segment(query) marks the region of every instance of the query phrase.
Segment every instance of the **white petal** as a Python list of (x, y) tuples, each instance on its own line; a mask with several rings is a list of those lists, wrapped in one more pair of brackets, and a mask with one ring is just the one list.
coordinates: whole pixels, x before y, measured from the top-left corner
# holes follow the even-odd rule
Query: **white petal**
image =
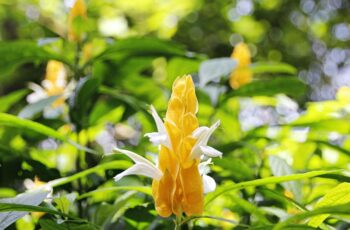
[(216, 189), (216, 184), (215, 180), (211, 177), (206, 175), (203, 175), (202, 177), (204, 192), (205, 194), (213, 191)]
[(130, 158), (136, 163), (143, 163), (151, 165), (153, 165), (152, 162), (151, 162), (138, 154), (128, 150), (117, 148), (115, 148), (115, 151), (122, 153)]
[(191, 156), (192, 159), (198, 158), (207, 151), (209, 157), (211, 153), (214, 156), (219, 156), (223, 155), (219, 151), (210, 149), (206, 149), (208, 141), (210, 137), (215, 130), (220, 124), (220, 120), (217, 121), (217, 122), (213, 124), (210, 128), (206, 127), (201, 127), (195, 130), (191, 135), (197, 138), (197, 142), (196, 143), (192, 149)]
[(155, 145), (163, 145), (167, 144), (167, 138), (166, 134), (162, 134), (155, 132), (151, 133), (148, 133), (144, 135), (149, 138), (150, 142), (151, 142)]
[(46, 89), (53, 88), (54, 86), (52, 82), (48, 80), (43, 80), (42, 82), (42, 86)]
[(195, 130), (193, 131), (192, 136), (197, 139), (205, 133), (208, 132), (209, 128), (205, 126), (200, 126), (202, 127), (199, 127)]
[(27, 98), (28, 103), (34, 103), (38, 101), (47, 97), (49, 97), (48, 96), (45, 90), (39, 85), (35, 83), (30, 82), (28, 85), (28, 89), (29, 88), (34, 91), (34, 92), (28, 95)]
[(39, 85), (35, 83), (31, 82), (28, 84), (28, 88), (32, 89), (34, 92), (45, 92), (45, 90)]
[(32, 92), (34, 93), (29, 94), (26, 99), (27, 99), (27, 102), (31, 104), (32, 103), (34, 103), (46, 98), (47, 98), (47, 97), (46, 93), (36, 92)]
[(115, 177), (115, 181), (120, 179), (124, 176), (133, 174), (142, 175), (155, 179), (159, 180), (162, 176), (163, 175), (161, 171), (152, 163), (150, 161), (135, 153), (127, 150), (116, 148), (114, 150), (122, 153), (126, 155), (133, 160), (136, 164), (131, 167), (123, 172), (119, 174)]
[(117, 181), (121, 179), (123, 177), (129, 175), (140, 175), (152, 178), (153, 179), (160, 180), (162, 176), (162, 174), (159, 169), (154, 166), (149, 165), (144, 163), (136, 163), (136, 164), (132, 166), (126, 170), (121, 173), (120, 173), (114, 177), (115, 181)]
[(200, 148), (203, 154), (209, 157), (220, 157), (221, 159), (222, 155), (222, 152), (219, 151), (212, 147), (208, 146), (201, 146), (198, 148)]
[[(153, 106), (151, 104), (151, 112), (156, 124), (158, 132), (154, 133), (150, 133), (145, 135), (145, 136), (149, 137), (151, 142), (156, 145), (163, 145), (170, 149), (172, 149), (172, 148), (169, 136), (167, 132), (164, 124), (162, 120), (159, 116), (157, 112)], [(156, 135), (157, 133), (157, 137)]]
[(166, 133), (166, 130), (164, 124), (162, 120), (159, 116), (157, 112), (153, 106), (152, 105), (150, 106), (152, 115), (156, 123), (157, 129), (159, 133)]
[(210, 137), (213, 133), (218, 127), (220, 124), (220, 120), (219, 120), (213, 124), (206, 132), (205, 135), (200, 136), (203, 138), (200, 140), (199, 140), (201, 143), (201, 145), (207, 145), (208, 141)]
[(200, 175), (208, 174), (210, 171), (210, 169), (208, 165), (212, 164), (212, 160), (210, 157), (207, 161), (201, 162), (198, 166), (198, 170), (199, 168)]

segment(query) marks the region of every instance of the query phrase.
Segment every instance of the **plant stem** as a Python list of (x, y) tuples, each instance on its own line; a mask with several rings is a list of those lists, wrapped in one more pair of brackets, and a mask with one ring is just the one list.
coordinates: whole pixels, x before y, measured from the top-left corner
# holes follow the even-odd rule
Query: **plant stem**
[(175, 221), (175, 230), (181, 230), (182, 220), (182, 215), (177, 215)]

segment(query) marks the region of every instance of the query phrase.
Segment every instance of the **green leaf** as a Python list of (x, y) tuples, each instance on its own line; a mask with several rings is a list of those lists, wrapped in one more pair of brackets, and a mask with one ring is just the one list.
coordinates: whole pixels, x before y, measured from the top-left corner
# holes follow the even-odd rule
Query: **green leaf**
[(116, 89), (112, 89), (104, 86), (101, 86), (99, 90), (100, 93), (108, 95), (113, 97), (125, 103), (131, 107), (136, 111), (141, 111), (149, 117), (151, 117), (150, 113), (148, 111), (149, 108), (146, 103), (145, 103), (130, 95), (123, 93)]
[(177, 58), (172, 58), (168, 63), (166, 67), (167, 71), (166, 84), (170, 89), (172, 85), (172, 84), (177, 77), (182, 76), (188, 74), (194, 73), (198, 71), (199, 64), (199, 60), (190, 59), (181, 57), (175, 57)]
[(94, 62), (98, 60), (103, 60), (108, 59), (114, 55), (139, 56), (185, 56), (188, 54), (186, 50), (177, 44), (170, 41), (158, 39), (159, 38), (143, 37), (133, 37), (135, 38), (130, 38), (117, 41), (108, 47), (107, 46), (106, 50), (96, 57), (90, 60), (90, 61), (84, 65), (87, 66)]
[(236, 66), (236, 61), (231, 58), (218, 58), (214, 59), (210, 59), (205, 61), (201, 63), (199, 70), (199, 84), (202, 89), (208, 82), (213, 81), (219, 81), (221, 77), (228, 76)]
[[(0, 229), (4, 229), (26, 214), (26, 212), (12, 212), (17, 210), (14, 208), (19, 205), (27, 205), (34, 206), (34, 207), (40, 204), (47, 196), (50, 192), (46, 190), (37, 190), (37, 191), (20, 194), (13, 198), (0, 199)], [(29, 211), (27, 210), (19, 210), (22, 211)]]
[(71, 193), (66, 195), (57, 197), (53, 199), (57, 206), (57, 209), (63, 213), (69, 214), (69, 209), (70, 207), (73, 203), (77, 196), (77, 194), (75, 193)]
[(26, 63), (40, 62), (44, 62), (50, 60), (57, 60), (69, 64), (69, 61), (60, 55), (49, 52), (35, 42), (31, 41), (18, 41), (6, 42), (2, 41), (4, 42), (0, 42), (0, 75), (7, 74), (14, 70), (19, 66)]
[(96, 151), (93, 150), (80, 145), (66, 137), (66, 136), (61, 134), (55, 130), (42, 124), (29, 120), (20, 118), (16, 116), (4, 113), (0, 113), (0, 125), (4, 126), (13, 127), (26, 130), (30, 130), (43, 135), (50, 137), (55, 138), (61, 141), (66, 142), (81, 150), (83, 150), (90, 153), (96, 154)]
[(257, 63), (253, 63), (250, 67), (252, 71), (254, 74), (267, 73), (280, 73), (295, 74), (297, 73), (297, 69), (294, 67), (286, 63), (265, 62), (255, 62)]
[(152, 196), (152, 192), (151, 187), (141, 186), (119, 186), (117, 187), (111, 187), (98, 189), (91, 191), (87, 193), (82, 194), (78, 199), (82, 199), (87, 198), (96, 194), (109, 192), (120, 191), (136, 191)]
[(227, 95), (228, 97), (237, 96), (273, 96), (277, 94), (282, 93), (297, 98), (303, 96), (305, 93), (307, 88), (305, 84), (304, 84), (296, 77), (276, 77), (272, 79), (266, 80), (253, 81), (252, 83), (245, 85), (238, 89), (233, 91)]
[[(323, 207), (339, 205), (343, 204), (348, 203), (350, 202), (350, 183), (342, 183), (332, 189), (328, 192), (326, 194), (315, 206), (315, 208), (319, 208)], [(317, 227), (323, 223), (323, 221), (331, 214), (325, 214), (317, 216), (316, 216), (310, 219), (309, 223), (308, 223), (310, 226)]]
[(59, 98), (61, 96), (51, 96), (47, 98), (45, 98), (43, 99), (31, 104), (29, 104), (22, 109), (18, 115), (20, 118), (29, 119), (33, 118), (36, 114), (43, 111), (43, 109), (49, 106)]
[(16, 191), (10, 188), (1, 188), (0, 186), (0, 198), (8, 197), (12, 197), (16, 195)]
[(322, 214), (330, 214), (328, 213), (335, 214), (342, 214), (349, 215), (350, 211), (349, 207), (350, 203), (340, 205), (327, 207), (322, 207), (314, 210), (301, 213), (293, 216), (284, 221), (277, 224), (272, 230), (276, 230), (285, 229), (285, 226), (287, 226), (291, 223), (299, 222), (305, 219)]
[(92, 224), (81, 221), (77, 222), (78, 221), (71, 222), (73, 221), (65, 221), (62, 223), (58, 223), (55, 221), (48, 219), (40, 219), (39, 224), (41, 226), (41, 230), (68, 230), (66, 229), (73, 230), (96, 230), (100, 228), (98, 228)]
[(48, 182), (48, 186), (55, 187), (69, 183), (76, 180), (84, 177), (92, 173), (95, 173), (103, 170), (114, 169), (126, 169), (131, 166), (131, 163), (127, 161), (121, 160), (117, 160), (119, 161), (114, 161), (102, 164), (96, 166), (83, 171), (77, 173), (70, 176), (61, 178)]
[[(290, 175), (294, 173), (293, 169), (286, 163), (286, 161), (281, 158), (277, 156), (269, 156), (269, 161), (271, 170), (274, 176), (281, 176)], [(302, 194), (301, 185), (299, 181), (291, 181), (287, 182), (283, 182), (282, 185), (286, 190), (293, 193), (293, 196), (296, 201), (300, 202), (302, 198)]]
[(319, 176), (325, 174), (329, 173), (333, 173), (343, 171), (341, 170), (322, 170), (318, 171), (314, 171), (305, 173), (295, 174), (284, 176), (273, 177), (269, 177), (261, 179), (251, 180), (253, 181), (247, 181), (231, 185), (223, 186), (221, 186), (214, 192), (207, 194), (205, 204), (205, 206), (207, 206), (215, 199), (221, 195), (229, 192), (238, 190), (243, 189), (249, 187), (261, 186), (263, 185), (280, 183), (289, 181), (305, 179)]
[(86, 77), (81, 79), (80, 79), (75, 90), (73, 95), (70, 97), (69, 104), (70, 109), (69, 110), (71, 120), (76, 124), (79, 124), (79, 130), (86, 127), (88, 124), (89, 116), (85, 115), (89, 114), (95, 100), (99, 85), (99, 80), (96, 78)]
[(11, 107), (12, 106), (24, 97), (28, 92), (28, 90), (26, 89), (22, 89), (13, 92), (7, 95), (1, 96), (0, 99), (0, 103), (1, 107), (0, 108), (0, 112), (7, 112)]

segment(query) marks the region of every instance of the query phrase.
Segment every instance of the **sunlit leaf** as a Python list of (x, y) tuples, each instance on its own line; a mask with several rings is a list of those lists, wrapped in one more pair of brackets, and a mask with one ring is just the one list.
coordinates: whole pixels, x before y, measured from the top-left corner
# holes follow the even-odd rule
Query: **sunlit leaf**
[[(286, 163), (286, 161), (281, 158), (277, 156), (269, 156), (269, 161), (271, 170), (274, 176), (281, 176), (290, 175), (294, 173), (293, 169)], [(302, 198), (302, 193), (300, 181), (288, 181), (290, 182), (285, 182), (281, 183), (284, 188), (289, 192), (293, 193), (293, 197), (296, 201), (300, 202)]]
[(15, 104), (21, 99), (28, 93), (28, 90), (26, 89), (22, 89), (13, 92), (7, 95), (1, 96), (0, 99), (0, 112), (7, 112), (9, 108), (13, 106)]
[[(315, 209), (323, 207), (339, 205), (349, 203), (350, 201), (350, 183), (342, 183), (337, 186), (326, 193), (326, 195), (315, 205)], [(308, 223), (310, 226), (317, 227), (331, 214), (324, 214), (322, 215), (316, 216), (310, 219), (309, 223)]]
[(279, 223), (274, 226), (273, 230), (278, 230), (285, 229), (285, 226), (287, 226), (291, 224), (291, 223), (295, 223), (299, 221), (304, 220), (311, 217), (316, 216), (323, 214), (330, 214), (328, 213), (337, 214), (344, 214), (349, 215), (350, 211), (349, 207), (350, 203), (346, 203), (346, 204), (339, 205), (326, 207), (322, 207), (314, 210), (300, 213), (293, 216), (284, 221)]
[(295, 74), (297, 73), (297, 69), (294, 67), (286, 63), (282, 63), (266, 62), (254, 62), (250, 67), (252, 71), (254, 74), (267, 73), (282, 73)]
[(231, 185), (223, 186), (220, 187), (215, 191), (211, 193), (207, 194), (205, 204), (206, 206), (219, 196), (228, 192), (243, 189), (247, 187), (252, 187), (265, 185), (269, 184), (273, 184), (285, 182), (310, 178), (319, 176), (324, 174), (338, 172), (342, 170), (322, 170), (320, 171), (315, 171), (297, 174), (287, 175), (288, 176), (269, 177), (248, 181), (243, 182)]
[(95, 151), (82, 146), (76, 143), (60, 133), (53, 129), (40, 123), (25, 119), (12, 115), (4, 113), (0, 113), (0, 125), (2, 126), (6, 126), (13, 127), (26, 130), (30, 130), (41, 134), (50, 137), (55, 138), (61, 141), (69, 143), (74, 146), (85, 151), (92, 153), (97, 153)]
[(274, 77), (274, 79), (253, 81), (252, 83), (245, 85), (241, 87), (237, 90), (232, 91), (228, 96), (273, 96), (280, 93), (283, 93), (289, 96), (297, 98), (303, 96), (306, 92), (307, 88), (305, 84), (300, 81), (297, 77)]

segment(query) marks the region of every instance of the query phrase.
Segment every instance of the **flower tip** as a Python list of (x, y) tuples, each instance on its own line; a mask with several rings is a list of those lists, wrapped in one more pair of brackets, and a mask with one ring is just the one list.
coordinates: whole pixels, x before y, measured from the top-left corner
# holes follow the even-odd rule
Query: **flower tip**
[(114, 179), (115, 182), (117, 182), (123, 177), (119, 174), (115, 176)]

